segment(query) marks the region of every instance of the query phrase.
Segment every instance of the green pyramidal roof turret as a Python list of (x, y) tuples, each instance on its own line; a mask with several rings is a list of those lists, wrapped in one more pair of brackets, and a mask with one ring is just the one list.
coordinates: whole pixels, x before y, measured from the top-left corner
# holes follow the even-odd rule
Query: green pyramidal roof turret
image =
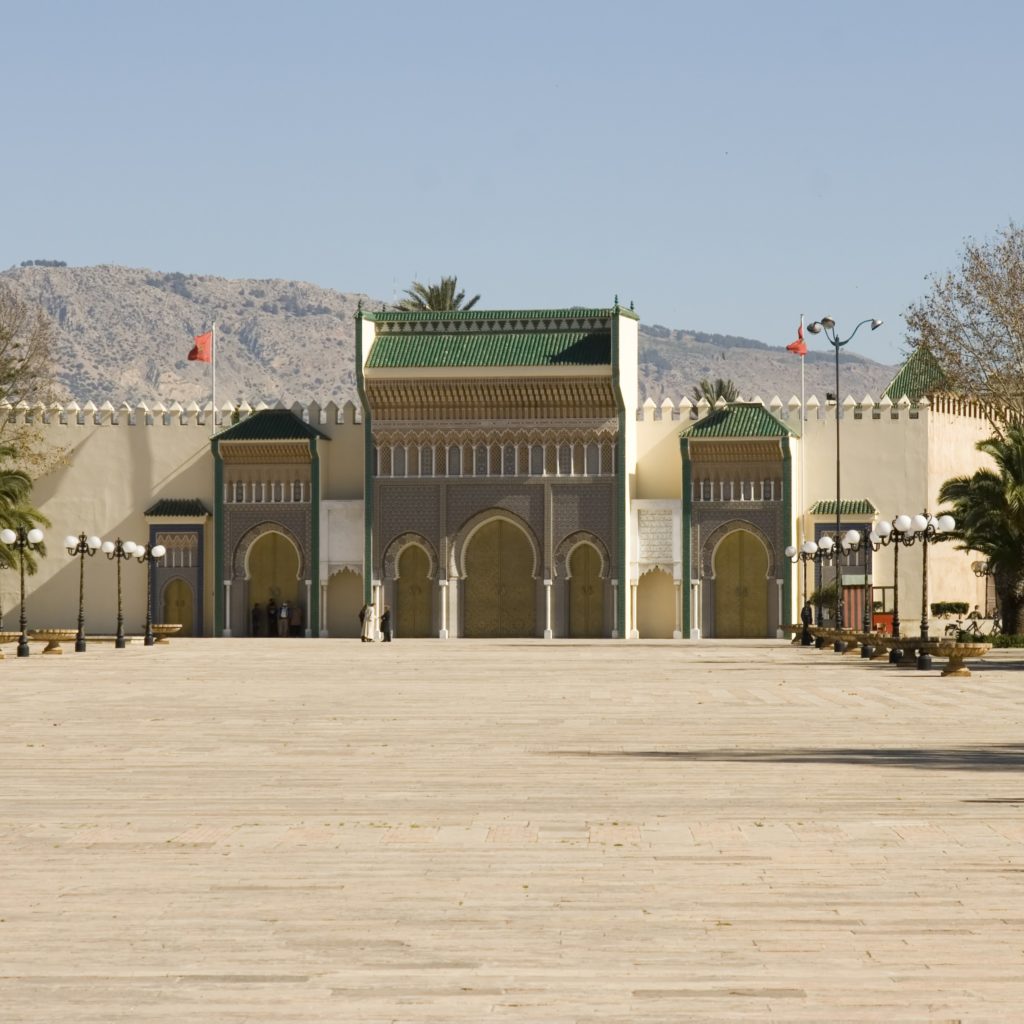
[(931, 352), (926, 347), (917, 347), (912, 353), (883, 393), (882, 398), (886, 397), (895, 402), (905, 395), (911, 402), (915, 402), (925, 395), (939, 391), (948, 390), (949, 382), (944, 370)]

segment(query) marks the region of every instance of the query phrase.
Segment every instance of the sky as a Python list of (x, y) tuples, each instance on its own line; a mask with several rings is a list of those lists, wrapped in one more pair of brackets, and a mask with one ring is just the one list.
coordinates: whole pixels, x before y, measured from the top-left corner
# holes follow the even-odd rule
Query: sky
[(483, 309), (556, 308), (634, 303), (642, 322), (789, 343), (800, 318), (834, 317), (842, 338), (865, 317), (885, 320), (878, 332), (861, 331), (846, 349), (891, 364), (906, 349), (902, 312), (927, 292), (930, 276), (957, 268), (965, 239), (987, 240), (1021, 214), (1024, 143), (1019, 111), (1024, 5), (989, 0), (861, 3), (520, 0), (516, 3), (178, 0), (174, 4), (0, 0), (5, 86), (0, 268), (37, 258), (232, 277), (296, 279), (392, 302), (413, 282), (454, 274)]

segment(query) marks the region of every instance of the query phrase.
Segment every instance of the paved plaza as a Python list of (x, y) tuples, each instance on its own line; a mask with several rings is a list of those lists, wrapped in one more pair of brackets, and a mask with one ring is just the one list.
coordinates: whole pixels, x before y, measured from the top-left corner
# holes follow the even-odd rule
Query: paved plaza
[(0, 1022), (438, 1022), (921, 1021), (1008, 1022), (1024, 1018), (1024, 676), (1021, 654), (999, 652), (961, 680), (770, 642), (411, 641), (369, 645), (350, 640), (178, 640), (153, 649), (92, 644), (86, 654), (6, 659), (0, 665), (3, 706), (0, 806)]

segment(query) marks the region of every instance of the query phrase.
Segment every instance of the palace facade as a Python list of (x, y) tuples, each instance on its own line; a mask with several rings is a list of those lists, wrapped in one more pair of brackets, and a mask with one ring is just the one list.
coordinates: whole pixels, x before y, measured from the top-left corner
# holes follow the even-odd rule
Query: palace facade
[[(300, 636), (357, 636), (362, 604), (391, 607), (396, 637), (772, 638), (796, 618), (804, 595), (839, 574), (848, 624), (860, 624), (866, 601), (883, 617), (895, 599), (893, 550), (863, 548), (834, 567), (790, 563), (784, 549), (841, 528), (868, 531), (881, 519), (937, 509), (937, 490), (946, 479), (985, 464), (974, 443), (990, 434), (984, 408), (942, 394), (933, 369), (913, 358), (879, 399), (807, 400), (756, 397), (714, 407), (688, 401), (637, 404), (637, 315), (617, 305), (604, 309), (359, 313), (356, 325), (359, 402), (285, 408), (79, 405), (7, 408), (2, 414), (41, 433), (55, 467), (36, 481), (33, 500), (50, 520), (47, 555), (28, 585), (29, 627), (75, 626), (83, 572), (87, 633), (112, 633), (117, 613), (114, 568), (102, 553), (80, 560), (64, 553), (63, 537), (83, 534), (166, 546), (147, 588), (146, 566), (124, 565), (122, 597), (127, 632), (140, 632), (148, 598), (154, 622), (178, 622), (187, 636), (235, 636), (264, 631), (268, 601), (300, 608)], [(974, 576), (969, 554), (939, 543), (929, 551), (929, 599), (986, 604), (985, 580)], [(920, 620), (923, 596), (920, 551), (906, 548), (900, 561), (899, 603), (904, 624)], [(17, 572), (0, 572), (0, 594), (10, 629), (18, 596)], [(841, 449), (840, 505), (836, 504), (837, 417)]]

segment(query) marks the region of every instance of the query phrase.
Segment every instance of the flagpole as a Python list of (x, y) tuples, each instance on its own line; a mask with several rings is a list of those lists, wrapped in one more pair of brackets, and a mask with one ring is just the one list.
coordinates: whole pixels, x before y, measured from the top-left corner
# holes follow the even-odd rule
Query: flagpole
[[(806, 430), (805, 393), (805, 360), (806, 352), (801, 357), (801, 393), (800, 472), (801, 494), (800, 541), (801, 550), (806, 536), (806, 511), (807, 503), (805, 470), (806, 466), (806, 447), (805, 434)], [(800, 319), (800, 336), (803, 336), (803, 328), (804, 314), (802, 313)]]
[(212, 338), (211, 342), (212, 354), (211, 362), (212, 372), (212, 398), (213, 412), (211, 420), (214, 433), (216, 430), (216, 417), (217, 413), (216, 394), (216, 366), (217, 354), (216, 321), (213, 321), (212, 328)]

